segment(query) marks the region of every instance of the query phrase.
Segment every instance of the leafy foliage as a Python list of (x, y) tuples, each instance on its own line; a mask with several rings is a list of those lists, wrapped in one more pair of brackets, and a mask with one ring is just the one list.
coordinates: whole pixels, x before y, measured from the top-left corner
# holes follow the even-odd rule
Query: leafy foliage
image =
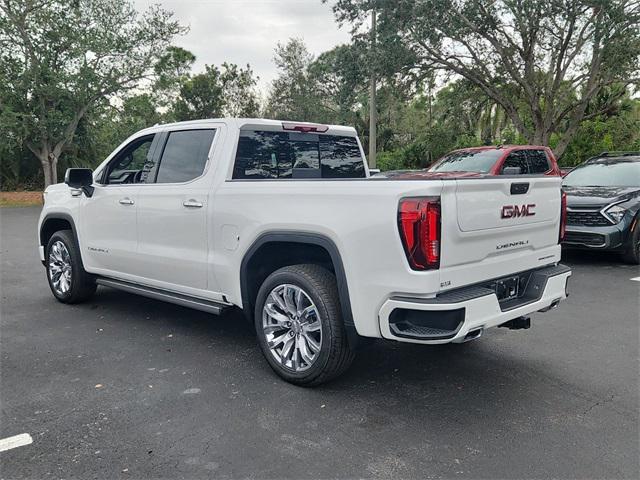
[(582, 120), (598, 116), (599, 111), (585, 112), (596, 96), (609, 85), (638, 85), (640, 70), (640, 4), (635, 0), (479, 0), (406, 0), (394, 2), (383, 0), (338, 0), (334, 7), (338, 21), (353, 25), (355, 38), (362, 39), (367, 36), (361, 27), (373, 8), (378, 11), (379, 25), (374, 68), (387, 75), (400, 72), (406, 77), (419, 81), (435, 73), (445, 80), (453, 76), (466, 79), (502, 109), (518, 132), (530, 143), (547, 145), (552, 135), (557, 135), (556, 154), (561, 155), (576, 133)]
[(259, 107), (257, 96), (254, 90), (257, 80), (249, 66), (243, 69), (234, 64), (223, 63), (221, 70), (214, 66), (205, 65), (205, 72), (187, 78), (180, 82), (179, 91), (169, 116), (178, 121), (229, 116), (234, 117), (246, 117), (257, 116)]
[(64, 149), (70, 145), (80, 122), (91, 109), (106, 103), (113, 96), (138, 87), (153, 76), (153, 66), (164, 53), (174, 35), (185, 30), (172, 19), (172, 14), (155, 6), (140, 15), (128, 0), (4, 0), (0, 7), (0, 43), (3, 53), (0, 57), (0, 70), (8, 73), (5, 77), (7, 94), (2, 97), (2, 115), (17, 120), (19, 131), (23, 132), (23, 144), (39, 159), (43, 169), (45, 186), (57, 180), (57, 163)]
[[(565, 165), (572, 165), (604, 150), (640, 149), (639, 57), (640, 53), (640, 3), (632, 0), (401, 0), (335, 0), (334, 9), (338, 21), (354, 28), (351, 42), (313, 56), (300, 38), (278, 44), (273, 57), (279, 73), (261, 106), (256, 77), (251, 67), (232, 64), (208, 65), (194, 73), (195, 55), (171, 42), (186, 31), (168, 12), (156, 6), (140, 14), (129, 0), (0, 0), (0, 130), (5, 134), (0, 146), (1, 189), (36, 188), (56, 181), (58, 172), (69, 166), (95, 166), (132, 133), (157, 123), (226, 116), (272, 118), (352, 125), (358, 130), (366, 152), (369, 144), (369, 76), (377, 76), (378, 164), (383, 169), (422, 168), (452, 149), (485, 144), (536, 143), (552, 146)], [(377, 40), (372, 48), (368, 25), (371, 8), (378, 10)]]

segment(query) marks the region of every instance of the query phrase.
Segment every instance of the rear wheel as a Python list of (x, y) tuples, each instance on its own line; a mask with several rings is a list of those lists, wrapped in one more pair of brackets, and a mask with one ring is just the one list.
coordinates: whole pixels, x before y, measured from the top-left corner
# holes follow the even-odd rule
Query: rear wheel
[(258, 292), (255, 313), (255, 326), (261, 350), (273, 370), (286, 381), (303, 386), (315, 386), (337, 377), (349, 367), (354, 356), (350, 348), (342, 318), (335, 275), (320, 266), (306, 264), (284, 267), (274, 272), (266, 279)]
[(53, 234), (47, 245), (45, 262), (48, 282), (51, 290), (56, 299), (64, 303), (79, 303), (89, 298), (95, 293), (97, 286), (92, 276), (85, 271), (81, 259), (76, 243), (70, 230), (62, 230)]
[(631, 242), (627, 250), (623, 254), (623, 259), (627, 262), (633, 264), (640, 264), (640, 225), (635, 225), (635, 230), (632, 234)]

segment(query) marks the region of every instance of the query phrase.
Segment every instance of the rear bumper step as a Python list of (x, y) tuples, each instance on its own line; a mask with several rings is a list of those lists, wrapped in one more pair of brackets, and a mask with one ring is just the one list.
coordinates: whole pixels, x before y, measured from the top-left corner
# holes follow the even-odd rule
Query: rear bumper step
[(528, 314), (555, 308), (561, 300), (567, 297), (567, 281), (571, 273), (570, 267), (560, 264), (515, 274), (507, 278), (514, 281), (511, 285), (516, 285), (513, 295), (503, 300), (498, 300), (498, 293), (503, 294), (504, 277), (450, 291), (429, 299), (413, 298), (400, 296), (391, 298), (384, 303), (379, 314), (381, 332), (384, 338), (420, 343), (440, 343), (468, 341), (479, 337), (484, 329), (500, 325), (513, 329), (529, 328), (530, 324)]

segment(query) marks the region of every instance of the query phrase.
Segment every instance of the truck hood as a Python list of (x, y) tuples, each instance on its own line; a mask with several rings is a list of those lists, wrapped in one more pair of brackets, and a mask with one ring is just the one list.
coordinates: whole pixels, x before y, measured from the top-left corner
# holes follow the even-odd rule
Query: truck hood
[(567, 195), (567, 204), (569, 207), (574, 206), (587, 206), (602, 207), (614, 203), (636, 197), (640, 195), (640, 188), (636, 187), (614, 187), (592, 186), (578, 187), (564, 186), (563, 189)]

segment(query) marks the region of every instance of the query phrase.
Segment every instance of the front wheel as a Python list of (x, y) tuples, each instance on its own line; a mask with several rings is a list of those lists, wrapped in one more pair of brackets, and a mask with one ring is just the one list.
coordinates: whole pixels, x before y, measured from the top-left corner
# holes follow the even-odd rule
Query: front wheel
[(48, 282), (52, 292), (56, 299), (63, 303), (79, 303), (91, 297), (95, 292), (97, 287), (94, 278), (84, 270), (79, 251), (71, 231), (63, 230), (54, 233), (47, 244), (45, 264)]
[(284, 267), (274, 272), (264, 281), (257, 295), (255, 314), (255, 325), (259, 344), (264, 355), (273, 370), (286, 381), (303, 386), (315, 386), (337, 377), (348, 368), (354, 357), (348, 342), (342, 316), (335, 276), (327, 270), (317, 265), (304, 264)]
[(635, 224), (635, 231), (631, 235), (630, 244), (627, 249), (623, 254), (623, 259), (628, 263), (636, 265), (640, 264), (640, 225)]

